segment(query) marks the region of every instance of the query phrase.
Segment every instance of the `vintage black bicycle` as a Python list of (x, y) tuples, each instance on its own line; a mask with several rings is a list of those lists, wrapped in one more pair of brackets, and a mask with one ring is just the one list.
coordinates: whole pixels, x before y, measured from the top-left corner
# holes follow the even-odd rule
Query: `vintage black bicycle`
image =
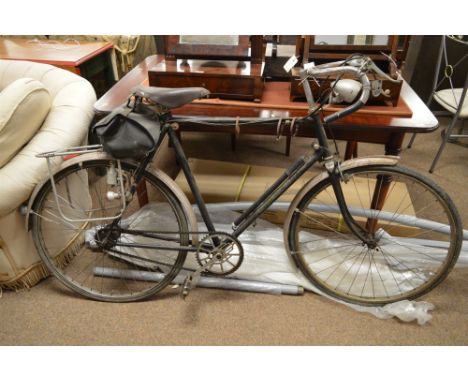
[[(204, 88), (170, 88), (137, 87), (127, 103), (97, 123), (92, 129), (100, 138), (101, 144), (39, 154), (48, 161), (50, 177), (34, 191), (29, 207), (28, 220), (38, 252), (52, 274), (68, 287), (86, 297), (102, 301), (127, 302), (148, 298), (166, 287), (183, 268), (187, 255), (195, 256), (198, 266), (189, 272), (181, 289), (184, 296), (194, 287), (197, 275), (229, 275), (241, 266), (244, 254), (239, 236), (284, 194), (291, 185), (317, 162), (323, 164), (324, 171), (309, 181), (297, 194), (286, 212), (284, 222), (284, 240), (287, 251), (299, 269), (315, 287), (334, 298), (363, 305), (380, 305), (404, 299), (413, 299), (426, 293), (443, 281), (456, 262), (462, 245), (463, 231), (459, 215), (450, 197), (431, 180), (410, 169), (398, 166), (398, 157), (386, 156), (365, 157), (341, 162), (327, 142), (326, 129), (330, 123), (356, 111), (367, 102), (371, 88), (367, 74), (376, 69), (368, 57), (354, 56), (344, 61), (302, 69), (303, 84), (310, 107), (308, 115), (296, 121), (303, 128), (314, 129), (317, 137), (310, 154), (301, 157), (233, 222), (231, 232), (220, 232), (216, 230), (190, 169), (176, 132), (179, 122), (189, 120), (195, 123), (221, 123), (217, 118), (174, 117), (170, 110), (209, 94)], [(359, 92), (353, 104), (323, 119), (322, 104), (314, 101), (307, 77), (328, 74), (340, 75), (351, 74), (358, 80)], [(206, 229), (200, 232), (191, 204), (173, 180), (151, 164), (159, 146), (167, 135), (195, 199)], [(265, 120), (237, 119), (234, 123), (243, 124), (272, 122)], [(234, 120), (223, 120), (227, 125)]]

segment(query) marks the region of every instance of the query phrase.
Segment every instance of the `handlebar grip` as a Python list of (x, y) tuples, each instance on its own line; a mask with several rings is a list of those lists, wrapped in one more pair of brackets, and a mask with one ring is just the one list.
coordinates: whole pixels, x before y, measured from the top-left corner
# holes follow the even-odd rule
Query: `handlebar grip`
[(325, 123), (329, 123), (348, 115), (353, 113), (366, 104), (368, 100), (370, 93), (370, 83), (368, 78), (366, 74), (355, 67), (349, 66), (340, 66), (338, 67), (327, 67), (329, 68), (312, 67), (305, 70), (308, 74), (315, 76), (316, 75), (323, 75), (351, 73), (361, 82), (362, 86), (362, 90), (361, 95), (358, 100), (351, 105), (344, 109), (327, 116), (324, 120)]

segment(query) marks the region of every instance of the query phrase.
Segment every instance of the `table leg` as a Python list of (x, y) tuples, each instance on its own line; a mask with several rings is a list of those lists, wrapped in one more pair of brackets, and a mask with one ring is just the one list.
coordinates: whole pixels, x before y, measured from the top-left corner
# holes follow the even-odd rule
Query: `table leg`
[(344, 159), (347, 160), (354, 158), (358, 156), (357, 151), (358, 143), (355, 141), (347, 141)]
[(290, 156), (291, 140), (291, 135), (286, 135), (285, 151), (285, 155), (288, 156)]
[[(383, 175), (378, 175), (374, 190), (370, 208), (374, 210), (380, 211), (383, 207), (390, 187), (391, 180), (389, 176)], [(369, 218), (366, 223), (366, 230), (371, 233), (375, 233), (377, 228), (377, 224), (378, 220), (377, 219)]]
[[(381, 210), (384, 204), (390, 187), (391, 181), (391, 177), (383, 175), (379, 175), (375, 185), (372, 199), (370, 208), (374, 210)], [(385, 155), (394, 155), (398, 156), (401, 152), (401, 148), (404, 138), (405, 133), (396, 133), (391, 135), (389, 140), (385, 146)], [(366, 223), (366, 230), (371, 233), (375, 233), (377, 228), (377, 224), (378, 220), (369, 218)]]
[(390, 155), (399, 156), (401, 152), (401, 149), (403, 142), (405, 134), (404, 132), (399, 132), (401, 133), (395, 133), (391, 134), (389, 139), (385, 145), (385, 155)]
[(144, 180), (143, 180), (138, 183), (136, 192), (137, 194), (139, 204), (140, 208), (144, 206), (149, 203), (149, 201), (147, 189), (146, 184)]
[(232, 151), (235, 151), (236, 149), (237, 135), (236, 133), (232, 133), (231, 136), (231, 147)]

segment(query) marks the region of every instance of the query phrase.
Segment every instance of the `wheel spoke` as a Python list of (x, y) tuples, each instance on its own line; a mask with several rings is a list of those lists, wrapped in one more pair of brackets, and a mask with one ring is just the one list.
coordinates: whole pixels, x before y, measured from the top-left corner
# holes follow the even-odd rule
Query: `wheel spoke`
[(359, 274), (359, 272), (366, 257), (370, 250), (368, 249), (367, 251), (362, 258), (361, 262), (357, 270), (352, 282), (347, 291), (347, 293), (349, 293), (351, 289), (354, 284), (355, 281)]
[(364, 252), (364, 247), (359, 254), (353, 257), (354, 259), (354, 260), (347, 270), (343, 275), (339, 282), (335, 287), (334, 289), (337, 290), (340, 285), (347, 275), (356, 262), (359, 258), (362, 253)]
[[(182, 208), (176, 197), (164, 183), (152, 175), (144, 175), (143, 181), (147, 187), (139, 196), (145, 196), (151, 204), (142, 211), (136, 197), (129, 199), (121, 220), (126, 225), (102, 219), (121, 209), (121, 201), (108, 200), (106, 193), (121, 186), (108, 178), (109, 160), (96, 160), (70, 166), (54, 176), (54, 180), (63, 192), (58, 198), (65, 211), (77, 216), (92, 216), (100, 219), (88, 224), (75, 226), (58, 215), (56, 203), (50, 183), (45, 185), (36, 209), (33, 213), (33, 233), (41, 256), (49, 266), (54, 256), (60, 256), (51, 270), (63, 283), (86, 296), (100, 300), (113, 301), (132, 301), (147, 297), (165, 287), (182, 266), (187, 251), (177, 247), (188, 247), (189, 236), (183, 233), (189, 231), (187, 221)], [(151, 237), (151, 235), (131, 235), (131, 228), (138, 232), (161, 232), (171, 230), (171, 237)], [(128, 183), (132, 176), (134, 166), (122, 162), (122, 178)], [(75, 242), (65, 243), (79, 234), (83, 249), (78, 252), (74, 250)], [(144, 272), (156, 273), (162, 277), (153, 281), (144, 281)], [(137, 248), (143, 246), (174, 247), (175, 251), (157, 249)], [(88, 240), (94, 235), (93, 248), (87, 248), (88, 244), (84, 244), (84, 231)], [(104, 273), (96, 273), (98, 269), (102, 269)], [(124, 253), (121, 248), (129, 250)], [(124, 186), (129, 189), (130, 184)]]
[[(413, 171), (391, 166), (368, 166), (344, 171), (344, 177), (348, 186), (343, 185), (343, 192), (351, 214), (359, 214), (359, 208), (364, 211), (371, 210), (366, 219), (375, 222), (366, 226), (368, 238), (363, 244), (352, 232), (345, 235), (336, 223), (344, 220), (340, 209), (334, 208), (332, 217), (325, 207), (336, 201), (331, 181), (327, 179), (315, 186), (296, 206), (324, 205), (325, 209), (301, 211), (296, 207), (289, 230), (290, 252), (308, 266), (301, 268), (310, 281), (335, 297), (351, 302), (371, 304), (381, 304), (420, 295), (444, 277), (456, 257), (455, 248), (460, 248), (460, 236), (461, 228), (453, 205), (436, 186)], [(433, 251), (422, 244), (411, 244), (411, 238), (449, 242), (447, 248), (439, 247)], [(378, 228), (391, 236), (376, 237), (374, 233)], [(413, 227), (406, 217), (414, 215), (417, 226)], [(363, 218), (359, 215), (354, 220), (361, 224)], [(403, 224), (400, 217), (405, 217)], [(361, 250), (355, 249), (363, 245)]]
[(324, 227), (345, 238), (346, 239), (348, 239), (348, 237), (344, 234), (331, 227), (326, 225), (320, 221), (308, 215), (301, 211), (298, 210), (296, 211), (307, 219)]

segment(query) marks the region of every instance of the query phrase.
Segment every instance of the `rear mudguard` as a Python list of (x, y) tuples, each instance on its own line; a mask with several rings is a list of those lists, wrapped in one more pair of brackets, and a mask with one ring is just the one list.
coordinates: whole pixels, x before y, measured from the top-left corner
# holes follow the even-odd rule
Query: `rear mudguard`
[[(197, 232), (198, 228), (196, 217), (192, 207), (186, 196), (177, 184), (165, 173), (158, 169), (150, 168), (146, 170), (153, 175), (166, 185), (173, 193), (180, 203), (187, 218), (190, 232)], [(100, 152), (93, 152), (91, 153), (84, 154), (62, 162), (62, 163), (53, 173), (54, 175), (66, 168), (85, 161), (92, 160), (112, 160), (113, 158), (106, 153)], [(35, 200), (41, 189), (49, 179), (47, 179), (36, 186), (32, 193), (28, 203), (26, 215), (26, 228), (29, 230), (31, 226), (30, 221), (30, 213)], [(198, 235), (195, 233), (191, 234), (192, 245), (198, 245)], [(130, 161), (125, 161), (136, 165), (137, 163)]]

